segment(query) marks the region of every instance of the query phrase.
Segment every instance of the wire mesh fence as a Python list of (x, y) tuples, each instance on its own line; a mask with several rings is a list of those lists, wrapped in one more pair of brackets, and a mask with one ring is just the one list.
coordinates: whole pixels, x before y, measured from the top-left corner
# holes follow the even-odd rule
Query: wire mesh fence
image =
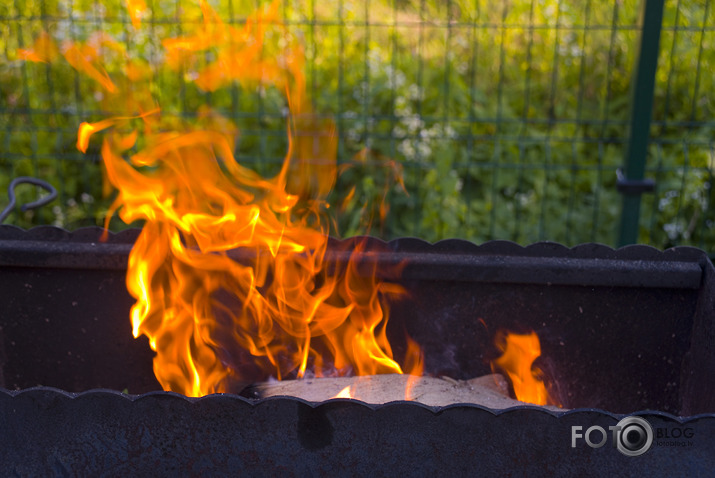
[[(358, 155), (369, 156), (364, 168), (352, 168), (338, 181), (337, 188), (355, 187), (358, 206), (381, 195), (389, 172), (368, 166), (390, 157), (403, 167), (406, 194), (396, 187), (388, 189), (389, 211), (371, 233), (385, 237), (416, 236), (432, 241), (457, 236), (478, 242), (503, 238), (525, 244), (542, 239), (570, 244), (592, 241), (615, 245), (623, 201), (616, 187), (616, 170), (623, 166), (627, 144), (632, 81), (641, 31), (640, 1), (542, 0), (364, 0), (285, 0), (279, 7), (287, 27), (305, 46), (307, 87), (317, 112), (335, 120), (338, 133), (338, 161), (347, 162)], [(101, 221), (109, 203), (103, 191), (99, 144), (92, 144), (86, 156), (75, 148), (77, 125), (107, 116), (107, 104), (91, 82), (65, 63), (23, 61), (19, 54), (45, 32), (59, 42), (88, 41), (98, 30), (116, 39), (127, 54), (142, 58), (151, 65), (164, 55), (162, 40), (180, 35), (202, 21), (199, 3), (186, 0), (168, 2), (148, 1), (140, 30), (134, 27), (124, 1), (20, 0), (0, 4), (0, 37), (4, 58), (0, 65), (0, 189), (5, 189), (14, 176), (35, 176), (50, 181), (60, 192), (55, 207), (10, 216), (17, 225), (57, 224), (71, 229)], [(656, 181), (655, 193), (643, 195), (638, 241), (660, 247), (691, 244), (715, 253), (715, 225), (711, 202), (715, 136), (712, 122), (715, 19), (709, 0), (666, 1), (663, 18), (646, 175)], [(241, 133), (234, 153), (241, 162), (268, 176), (278, 170), (287, 150), (285, 97), (275, 87), (233, 85), (216, 91), (204, 91), (185, 79), (196, 72), (189, 70), (157, 74), (152, 93), (163, 110), (192, 119), (206, 103), (233, 120)], [(210, 3), (224, 21), (239, 26), (263, 1), (222, 0)], [(357, 234), (365, 208), (356, 207), (341, 213), (340, 222), (343, 235)]]

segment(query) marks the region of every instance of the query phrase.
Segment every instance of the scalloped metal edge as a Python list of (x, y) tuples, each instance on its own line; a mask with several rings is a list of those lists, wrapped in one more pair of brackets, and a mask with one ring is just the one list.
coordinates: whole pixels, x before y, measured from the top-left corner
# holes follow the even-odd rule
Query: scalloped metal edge
[(493, 409), (478, 404), (466, 403), (451, 404), (443, 407), (426, 405), (415, 401), (394, 401), (382, 404), (373, 404), (364, 402), (358, 399), (335, 398), (320, 402), (307, 401), (298, 397), (286, 396), (277, 396), (260, 399), (250, 399), (238, 395), (226, 393), (220, 393), (197, 397), (189, 397), (175, 392), (163, 391), (153, 391), (138, 395), (125, 393), (109, 389), (96, 389), (75, 393), (52, 387), (40, 387), (17, 390), (11, 390), (0, 388), (0, 393), (15, 399), (20, 399), (39, 394), (50, 394), (70, 400), (86, 400), (98, 395), (109, 396), (129, 401), (133, 403), (155, 397), (167, 397), (192, 404), (197, 404), (201, 402), (227, 399), (239, 402), (251, 407), (259, 407), (272, 402), (290, 401), (302, 404), (316, 409), (336, 403), (344, 403), (365, 408), (373, 411), (384, 410), (395, 407), (413, 407), (420, 408), (437, 415), (452, 409), (474, 409), (483, 411), (495, 416), (516, 412), (530, 411), (542, 413), (557, 419), (582, 413), (597, 413), (618, 420), (626, 416), (641, 415), (657, 416), (681, 424), (704, 419), (715, 419), (715, 413), (705, 413), (684, 417), (657, 410), (640, 410), (632, 413), (620, 414), (594, 408), (580, 408), (565, 410), (561, 412), (549, 410), (535, 405), (523, 405), (500, 409)]
[[(505, 240), (492, 240), (479, 244), (463, 239), (445, 239), (432, 243), (416, 237), (403, 237), (387, 241), (373, 236), (356, 236), (342, 239), (330, 237), (330, 244), (337, 249), (346, 249), (358, 242), (364, 242), (372, 248), (394, 252), (517, 256), (526, 257), (559, 257), (601, 259), (679, 261), (691, 262), (707, 259), (706, 251), (690, 246), (678, 246), (663, 250), (644, 244), (629, 245), (616, 249), (601, 243), (584, 243), (569, 248), (557, 242), (542, 241), (523, 246), (514, 242)], [(27, 230), (13, 225), (0, 225), (0, 241), (25, 240), (44, 242), (51, 242), (133, 244), (142, 229), (132, 228), (116, 232), (109, 231), (106, 242), (99, 240), (105, 230), (97, 226), (81, 228), (71, 231), (55, 226), (37, 226)]]
[(133, 244), (136, 240), (141, 230), (142, 229), (132, 228), (117, 232), (107, 231), (107, 241), (99, 240), (106, 229), (97, 226), (83, 227), (72, 231), (56, 226), (36, 226), (29, 229), (25, 229), (12, 225), (0, 225), (0, 240), (16, 240), (51, 241), (57, 241), (79, 243), (101, 243), (103, 242), (115, 244)]

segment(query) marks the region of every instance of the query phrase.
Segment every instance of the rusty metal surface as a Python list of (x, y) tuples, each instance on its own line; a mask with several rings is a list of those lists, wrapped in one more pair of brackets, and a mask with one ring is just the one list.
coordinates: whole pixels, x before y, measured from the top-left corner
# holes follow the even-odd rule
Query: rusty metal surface
[(42, 387), (17, 393), (0, 392), (0, 415), (4, 420), (0, 433), (0, 466), (5, 476), (303, 476), (706, 476), (715, 468), (715, 414), (681, 420), (665, 413), (639, 413), (653, 427), (654, 443), (642, 456), (628, 457), (614, 447), (610, 436), (602, 448), (591, 448), (581, 439), (572, 447), (572, 426), (599, 426), (606, 430), (622, 417), (596, 410), (578, 410), (557, 415), (528, 406), (497, 412), (471, 405), (458, 405), (438, 409), (404, 401), (373, 407), (354, 400), (332, 400), (318, 405), (291, 398), (268, 399), (256, 402), (232, 395), (216, 395), (194, 400), (163, 391), (131, 397), (110, 391), (92, 391), (74, 395)]

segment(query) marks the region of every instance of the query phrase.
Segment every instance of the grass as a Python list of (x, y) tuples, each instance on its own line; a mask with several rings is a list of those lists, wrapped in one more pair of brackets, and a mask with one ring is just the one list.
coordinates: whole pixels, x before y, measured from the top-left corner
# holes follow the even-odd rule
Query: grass
[[(334, 1), (296, 0), (284, 3), (281, 13), (306, 46), (308, 87), (318, 112), (334, 118), (339, 130), (339, 162), (348, 162), (368, 146), (372, 164), (385, 164), (380, 158), (391, 158), (402, 166), (407, 194), (396, 187), (388, 188), (389, 212), (371, 231), (386, 238), (413, 235), (432, 241), (454, 236), (471, 240), (508, 239), (524, 244), (546, 239), (571, 245), (591, 241), (614, 244), (622, 199), (615, 189), (616, 169), (623, 164), (629, 114), (630, 83), (638, 41), (638, 1), (468, 1), (406, 0)], [(146, 33), (134, 31), (122, 2), (41, 0), (0, 4), (0, 52), (0, 191), (15, 177), (26, 174), (49, 180), (59, 189), (60, 199), (51, 207), (10, 216), (16, 225), (56, 224), (70, 229), (101, 222), (111, 198), (103, 196), (98, 144), (93, 143), (87, 156), (75, 151), (76, 129), (80, 121), (96, 121), (106, 113), (90, 82), (67, 65), (20, 62), (16, 50), (29, 46), (43, 29), (59, 39), (83, 39), (98, 29), (111, 33), (131, 53), (152, 60), (162, 55), (158, 39), (177, 35), (190, 26), (177, 21), (177, 8), (184, 18), (201, 18), (191, 2), (164, 3), (145, 19)], [(715, 219), (712, 211), (713, 117), (714, 13), (706, 1), (667, 2), (664, 16), (647, 175), (657, 181), (656, 193), (644, 196), (639, 241), (662, 248), (689, 243), (715, 253)], [(192, 118), (204, 102), (233, 118), (242, 134), (235, 153), (240, 160), (263, 174), (275, 173), (286, 151), (284, 110), (286, 105), (280, 90), (234, 86), (209, 94), (184, 81), (181, 75), (165, 73), (158, 77), (152, 93), (163, 109)], [(386, 168), (354, 168), (337, 182), (336, 196), (355, 184), (357, 204), (376, 201), (385, 189)], [(211, 3), (226, 21), (241, 22), (257, 3), (225, 0)], [(339, 214), (340, 233), (346, 236), (362, 232), (364, 209), (355, 207)], [(21, 199), (34, 200), (36, 191), (18, 191)], [(127, 227), (113, 220), (113, 228)]]

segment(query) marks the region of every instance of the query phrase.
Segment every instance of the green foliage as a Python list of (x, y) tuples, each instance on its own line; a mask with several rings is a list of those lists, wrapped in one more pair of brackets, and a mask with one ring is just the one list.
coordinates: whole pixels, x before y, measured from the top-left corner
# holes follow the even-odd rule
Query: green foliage
[[(456, 236), (479, 242), (491, 239), (508, 239), (523, 243), (549, 239), (571, 245), (586, 241), (615, 243), (622, 199), (615, 189), (615, 170), (623, 164), (629, 115), (630, 81), (638, 43), (638, 0), (599, 2), (582, 0), (496, 1), (386, 0), (325, 2), (294, 0), (281, 7), (293, 33), (302, 38), (306, 48), (308, 89), (318, 112), (333, 116), (339, 129), (339, 161), (346, 164), (366, 150), (372, 159), (347, 170), (337, 183), (336, 201), (355, 185), (355, 203), (338, 214), (340, 234), (360, 234), (369, 218), (374, 219), (372, 233), (387, 237), (414, 235), (433, 241)], [(154, 1), (154, 14), (145, 18), (146, 31), (134, 31), (122, 2), (66, 2), (62, 0), (37, 0), (30, 2), (0, 2), (0, 15), (17, 20), (0, 24), (0, 44), (5, 57), (0, 62), (0, 191), (18, 175), (35, 175), (56, 184), (61, 198), (52, 207), (11, 216), (11, 222), (26, 227), (47, 222), (73, 228), (101, 222), (112, 197), (102, 198), (102, 176), (97, 142), (85, 156), (74, 147), (77, 124), (104, 117), (92, 81), (79, 75), (65, 63), (31, 63), (18, 60), (18, 49), (29, 46), (43, 29), (60, 39), (84, 39), (99, 27), (123, 42), (128, 51), (151, 62), (161, 55), (160, 39), (179, 34), (175, 3), (167, 10)], [(690, 243), (715, 253), (715, 220), (712, 201), (713, 143), (713, 71), (715, 64), (713, 18), (701, 1), (667, 2), (656, 83), (653, 138), (648, 160), (648, 176), (657, 179), (657, 193), (644, 196), (640, 241), (660, 247)], [(164, 110), (190, 116), (205, 102), (233, 119), (241, 131), (236, 157), (263, 174), (275, 174), (287, 149), (282, 91), (236, 85), (208, 95), (179, 75), (163, 72), (151, 92)], [(256, 2), (211, 2), (223, 19), (241, 22)], [(388, 181), (395, 169), (384, 167), (392, 159), (403, 170), (406, 193)], [(391, 204), (383, 219), (376, 206), (385, 197)], [(18, 191), (22, 201), (35, 199), (35, 190)], [(184, 1), (180, 6), (184, 12), (195, 4)], [(111, 227), (127, 227), (114, 220)]]

